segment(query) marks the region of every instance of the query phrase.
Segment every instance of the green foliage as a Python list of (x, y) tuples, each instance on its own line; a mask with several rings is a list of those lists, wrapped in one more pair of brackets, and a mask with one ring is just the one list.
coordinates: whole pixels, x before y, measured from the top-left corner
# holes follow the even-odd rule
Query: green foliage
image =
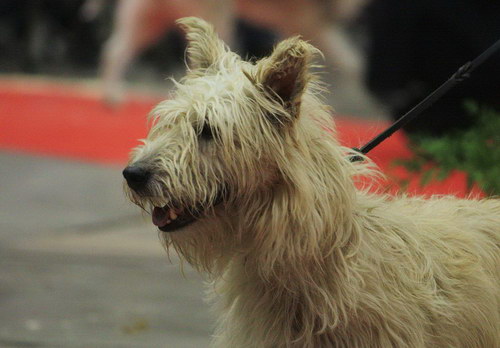
[(423, 172), (422, 179), (422, 186), (433, 180), (444, 180), (452, 170), (460, 170), (466, 173), (469, 189), (475, 183), (487, 194), (500, 195), (500, 114), (491, 109), (480, 106), (472, 102), (466, 102), (466, 108), (476, 119), (474, 126), (464, 130), (454, 130), (441, 137), (435, 137), (418, 134), (410, 137), (412, 150), (415, 156), (411, 159), (397, 161), (411, 172)]

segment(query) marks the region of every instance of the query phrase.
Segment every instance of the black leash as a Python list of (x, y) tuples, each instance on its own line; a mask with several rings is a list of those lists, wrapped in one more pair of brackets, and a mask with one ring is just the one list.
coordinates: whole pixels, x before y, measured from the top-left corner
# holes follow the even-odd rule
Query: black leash
[[(353, 150), (365, 155), (383, 141), (414, 119), (439, 99), (452, 88), (459, 83), (470, 77), (472, 72), (499, 49), (500, 49), (500, 40), (499, 40), (491, 46), (475, 59), (466, 63), (462, 66), (445, 82), (424, 99), (418, 104), (400, 118), (388, 128), (359, 149), (354, 147)], [(352, 162), (364, 160), (362, 156), (353, 155), (350, 159)]]

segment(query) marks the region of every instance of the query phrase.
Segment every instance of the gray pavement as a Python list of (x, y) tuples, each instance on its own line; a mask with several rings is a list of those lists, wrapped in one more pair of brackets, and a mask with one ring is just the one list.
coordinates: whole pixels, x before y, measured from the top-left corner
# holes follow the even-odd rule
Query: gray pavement
[(120, 168), (4, 152), (0, 152), (0, 347), (207, 347), (214, 322), (203, 299), (202, 278), (187, 266), (183, 276), (179, 269), (179, 262), (174, 256), (171, 263), (160, 244), (154, 227), (122, 195)]

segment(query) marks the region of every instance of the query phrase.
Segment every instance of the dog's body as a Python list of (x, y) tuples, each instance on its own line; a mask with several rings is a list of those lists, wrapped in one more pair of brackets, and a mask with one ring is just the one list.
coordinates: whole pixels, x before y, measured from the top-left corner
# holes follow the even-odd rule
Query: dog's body
[(153, 221), (161, 231), (166, 244), (174, 248), (190, 263), (211, 276), (214, 301), (220, 317), (214, 345), (221, 347), (497, 347), (500, 343), (500, 203), (499, 199), (463, 200), (447, 197), (429, 199), (376, 195), (355, 188), (355, 177), (375, 173), (366, 165), (349, 162), (349, 150), (340, 146), (332, 135), (331, 115), (318, 98), (320, 88), (308, 69), (316, 49), (296, 37), (279, 44), (271, 56), (252, 65), (230, 52), (204, 21), (191, 18), (180, 21), (189, 39), (188, 56), (190, 69), (186, 78), (178, 84), (175, 97), (160, 104), (153, 112), (153, 126), (145, 144), (134, 151), (130, 166), (125, 169), (129, 197), (137, 204), (152, 211)]
[[(493, 226), (498, 226), (499, 202), (468, 202), (446, 199), (429, 202), (415, 199), (384, 201), (359, 194), (359, 204), (355, 209), (357, 216), (351, 227), (344, 226), (343, 231), (353, 228), (343, 247), (330, 252), (317, 251), (324, 259), (314, 260), (314, 253), (287, 260), (267, 272), (277, 273), (262, 278), (262, 260), (244, 256), (235, 259), (222, 276), (217, 292), (223, 296), (218, 347), (499, 347), (499, 291), (498, 236), (493, 235)], [(300, 229), (287, 226), (286, 233), (301, 233)], [(485, 211), (497, 216), (485, 217)]]

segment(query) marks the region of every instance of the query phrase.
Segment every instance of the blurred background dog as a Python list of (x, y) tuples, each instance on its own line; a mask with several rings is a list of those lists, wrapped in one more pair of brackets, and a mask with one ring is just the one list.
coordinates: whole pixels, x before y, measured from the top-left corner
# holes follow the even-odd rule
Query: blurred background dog
[[(220, 37), (234, 49), (243, 51), (243, 55), (255, 56), (269, 51), (273, 44), (272, 40), (260, 43), (263, 47), (256, 50), (239, 44), (235, 37), (238, 31), (237, 22), (241, 21), (272, 30), (280, 37), (288, 37), (299, 34), (314, 44), (325, 54), (328, 65), (339, 71), (348, 75), (349, 80), (353, 80), (360, 90), (362, 86), (361, 80), (363, 64), (359, 53), (343, 31), (346, 24), (357, 16), (366, 0), (280, 0), (276, 1), (260, 0), (255, 1), (249, 0), (123, 0), (119, 2), (115, 17), (113, 31), (105, 47), (102, 59), (101, 68), (104, 84), (104, 97), (107, 102), (113, 104), (119, 102), (123, 96), (122, 82), (126, 69), (136, 56), (149, 46), (157, 42), (165, 33), (174, 29), (174, 23), (177, 18), (192, 15), (203, 18), (213, 23)], [(243, 30), (243, 35), (254, 35), (251, 29)], [(94, 3), (98, 0), (88, 0)]]

